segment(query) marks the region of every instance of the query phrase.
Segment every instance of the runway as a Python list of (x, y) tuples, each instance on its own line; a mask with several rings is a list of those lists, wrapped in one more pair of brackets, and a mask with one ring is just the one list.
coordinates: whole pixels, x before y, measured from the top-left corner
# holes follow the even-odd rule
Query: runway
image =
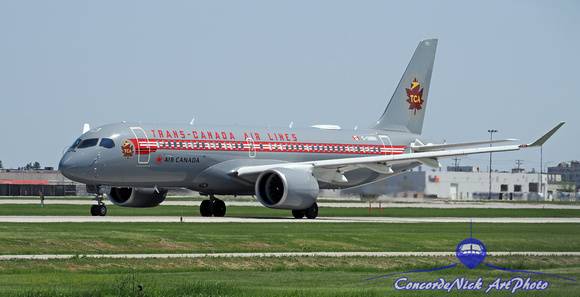
[[(290, 217), (266, 217), (262, 218), (250, 217), (201, 217), (153, 216), (114, 216), (96, 217), (88, 216), (0, 216), (0, 222), (9, 223), (56, 223), (109, 222), (113, 223), (134, 222), (148, 222), (171, 223), (179, 222), (188, 223), (318, 223), (350, 223), (354, 222), (369, 223), (461, 223), (467, 222), (490, 223), (580, 223), (580, 217), (576, 218), (473, 218), (451, 217), (319, 217), (313, 220), (303, 219), (297, 219)], [(520, 203), (500, 202), (482, 202), (478, 201), (466, 202), (447, 202), (439, 200), (420, 199), (416, 202), (405, 202), (410, 199), (396, 199), (392, 201), (376, 202), (346, 202), (324, 202), (329, 200), (321, 198), (318, 203), (320, 208), (332, 207), (377, 208), (387, 209), (392, 208), (445, 208), (510, 209), (580, 209), (580, 205), (536, 203), (532, 201)], [(91, 199), (45, 199), (44, 204), (48, 206), (60, 204), (73, 205), (92, 205), (96, 202)], [(23, 198), (21, 199), (0, 199), (0, 204), (40, 204), (39, 198)], [(181, 200), (171, 200), (162, 202), (162, 205), (183, 206), (198, 206), (201, 201)], [(242, 206), (263, 207), (258, 201), (233, 201), (227, 200), (226, 205), (231, 206)]]
[[(289, 253), (237, 253), (185, 254), (100, 254), (78, 255), (65, 254), (55, 255), (0, 255), (0, 260), (13, 260), (17, 259), (38, 260), (63, 259), (80, 258), (78, 257), (91, 258), (135, 259), (158, 258), (164, 259), (177, 258), (241, 258), (264, 257), (408, 257), (412, 256), (417, 257), (425, 256), (429, 257), (444, 256), (456, 256), (455, 252), (320, 252), (298, 253)], [(488, 252), (487, 256), (508, 256), (512, 255), (523, 256), (580, 256), (580, 252)]]
[(271, 217), (267, 218), (239, 217), (183, 217), (161, 216), (114, 216), (96, 217), (88, 216), (0, 216), (0, 223), (306, 223), (412, 223), (467, 223), (471, 222), (478, 223), (580, 223), (580, 218), (470, 218), (448, 217), (348, 217), (318, 217), (312, 220), (308, 219), (297, 219), (289, 217)]
[[(580, 210), (580, 205), (540, 203), (535, 203), (532, 201), (518, 203), (504, 202), (457, 201), (452, 201), (448, 202), (423, 199), (419, 201), (405, 202), (410, 199), (399, 199), (395, 201), (370, 202), (371, 208), (379, 208), (379, 204), (382, 209), (391, 208), (443, 208), (447, 209), (460, 208), (495, 209), (576, 209)], [(360, 208), (369, 208), (369, 202), (323, 202), (328, 199), (319, 199), (317, 203), (319, 207), (337, 207)], [(96, 202), (91, 199), (51, 199), (47, 198), (44, 202), (45, 205), (59, 204), (72, 205), (92, 205)], [(29, 198), (27, 199), (0, 199), (0, 204), (40, 204), (39, 198)], [(194, 201), (184, 200), (182, 201), (170, 200), (162, 202), (161, 206), (165, 205), (178, 206), (199, 206), (201, 201)], [(248, 206), (263, 207), (258, 201), (237, 201), (225, 200), (226, 206)], [(106, 200), (106, 204), (112, 204)]]

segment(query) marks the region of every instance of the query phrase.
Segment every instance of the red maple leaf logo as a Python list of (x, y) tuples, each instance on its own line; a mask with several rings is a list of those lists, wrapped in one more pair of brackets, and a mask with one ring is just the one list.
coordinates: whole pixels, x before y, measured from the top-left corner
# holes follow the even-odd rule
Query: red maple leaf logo
[(416, 78), (415, 78), (413, 82), (411, 82), (411, 89), (407, 88), (406, 87), (406, 91), (408, 98), (406, 101), (410, 104), (409, 105), (408, 109), (410, 110), (414, 110), (414, 115), (416, 115), (417, 110), (421, 110), (422, 109), (422, 105), (424, 101), (422, 98), (424, 89), (422, 88)]
[(133, 155), (133, 147), (130, 142), (126, 141), (121, 148), (123, 155), (123, 157), (128, 158), (132, 157)]

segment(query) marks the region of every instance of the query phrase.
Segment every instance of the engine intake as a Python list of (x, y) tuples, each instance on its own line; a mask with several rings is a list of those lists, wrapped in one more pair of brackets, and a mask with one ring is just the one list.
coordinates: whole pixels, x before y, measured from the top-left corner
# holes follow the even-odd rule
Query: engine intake
[(107, 190), (107, 195), (112, 203), (116, 205), (127, 207), (141, 208), (158, 206), (166, 197), (167, 193), (167, 189), (141, 188), (126, 188), (112, 187), (108, 192)]
[(274, 168), (264, 172), (259, 176), (255, 186), (256, 194), (260, 203), (267, 207), (277, 209), (303, 210), (315, 203), (319, 193), (319, 187), (317, 181), (310, 173), (303, 171), (286, 168)]

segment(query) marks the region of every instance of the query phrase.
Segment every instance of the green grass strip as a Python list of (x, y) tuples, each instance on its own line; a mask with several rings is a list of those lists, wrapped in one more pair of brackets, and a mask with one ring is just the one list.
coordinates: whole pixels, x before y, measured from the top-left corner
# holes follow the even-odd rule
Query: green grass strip
[[(80, 257), (60, 260), (22, 260), (0, 261), (0, 296), (136, 296), (138, 284), (143, 286), (143, 296), (385, 296), (399, 294), (406, 296), (499, 296), (512, 296), (506, 291), (493, 291), (487, 295), (482, 291), (411, 291), (399, 292), (394, 289), (394, 282), (400, 277), (404, 276), (415, 282), (438, 281), (441, 277), (450, 282), (461, 276), (473, 281), (481, 277), (485, 288), (498, 278), (508, 280), (514, 277), (528, 277), (528, 275), (495, 270), (481, 265), (472, 270), (461, 265), (442, 271), (392, 276), (366, 281), (367, 278), (391, 273), (440, 267), (457, 262), (456, 257), (391, 257), (387, 258), (365, 257), (346, 257), (338, 258), (314, 257), (247, 258), (159, 259), (93, 259)], [(525, 257), (521, 256), (495, 257), (489, 256), (485, 261), (493, 265), (517, 269), (537, 271), (576, 279), (580, 277), (580, 257)], [(534, 282), (540, 279), (550, 282), (547, 291), (517, 291), (521, 296), (577, 296), (578, 283), (551, 277), (531, 276)]]
[[(490, 217), (547, 217), (570, 218), (580, 217), (580, 209), (519, 209), (469, 208), (415, 208), (383, 207), (380, 212), (375, 204), (371, 212), (368, 208), (353, 208), (319, 207), (319, 216), (324, 217), (463, 217), (467, 218)], [(45, 204), (44, 209), (40, 205), (20, 204), (5, 204), (0, 206), (0, 216), (90, 216), (90, 205)], [(162, 205), (152, 208), (130, 208), (107, 204), (108, 211), (107, 216), (200, 216), (199, 206), (182, 206)], [(226, 216), (233, 217), (292, 217), (290, 210), (271, 209), (259, 206), (228, 206)]]
[[(425, 223), (403, 224), (359, 223), (323, 223), (309, 222), (305, 223), (95, 223), (5, 223), (0, 226), (0, 254), (56, 254), (145, 253), (225, 253), (248, 252), (314, 252), (371, 251), (375, 252), (454, 251), (459, 242), (469, 237), (470, 227), (468, 223)], [(483, 241), (489, 251), (528, 251), (547, 252), (554, 251), (563, 252), (580, 250), (580, 235), (577, 224), (520, 224), (478, 223), (473, 225), (473, 237)]]

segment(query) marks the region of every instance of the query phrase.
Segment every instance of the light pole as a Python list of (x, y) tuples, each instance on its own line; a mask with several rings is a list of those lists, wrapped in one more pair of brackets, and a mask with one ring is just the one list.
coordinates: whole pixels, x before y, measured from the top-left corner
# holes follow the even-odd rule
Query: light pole
[[(492, 179), (492, 152), (490, 152), (490, 156), (489, 175), (489, 193), (488, 200), (491, 200)], [(491, 129), (487, 131), (490, 133), (490, 141), (492, 141), (493, 137), (493, 133), (495, 133), (499, 131), (497, 130)], [(492, 147), (492, 143), (490, 143), (490, 147)]]

